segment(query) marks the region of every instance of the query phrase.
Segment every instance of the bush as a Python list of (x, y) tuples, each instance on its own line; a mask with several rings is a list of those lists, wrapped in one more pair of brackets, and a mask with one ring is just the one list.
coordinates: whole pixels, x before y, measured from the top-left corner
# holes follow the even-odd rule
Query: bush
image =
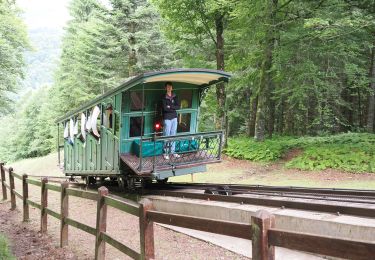
[(302, 149), (303, 153), (290, 161), (286, 163), (286, 167), (307, 170), (322, 170), (330, 168), (353, 172), (375, 172), (375, 134), (370, 134), (349, 133), (323, 137), (302, 137), (298, 138), (277, 136), (263, 142), (258, 142), (246, 137), (229, 138), (228, 147), (224, 152), (228, 155), (235, 158), (255, 161), (266, 162), (275, 161), (281, 159), (289, 150), (297, 148)]

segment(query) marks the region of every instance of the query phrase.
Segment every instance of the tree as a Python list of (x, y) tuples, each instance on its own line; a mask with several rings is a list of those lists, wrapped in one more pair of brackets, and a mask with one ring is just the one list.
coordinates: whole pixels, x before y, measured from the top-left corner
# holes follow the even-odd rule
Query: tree
[[(189, 54), (196, 55), (196, 52), (187, 49), (199, 48), (201, 57), (203, 52), (207, 58), (206, 64), (213, 60), (216, 62), (216, 69), (221, 70), (225, 70), (225, 50), (224, 33), (227, 22), (229, 11), (231, 7), (228, 1), (200, 0), (189, 0), (191, 1), (181, 0), (172, 1), (164, 0), (153, 0), (161, 14), (165, 22), (164, 27), (167, 37), (179, 45), (185, 45), (181, 53), (185, 58), (189, 59)], [(220, 119), (219, 127), (227, 130), (226, 101), (226, 93), (224, 84), (217, 84), (216, 89), (216, 95), (219, 109), (217, 112)]]
[(9, 110), (9, 106), (11, 102), (11, 98), (10, 94), (15, 92), (17, 90), (24, 75), (25, 62), (24, 59), (24, 53), (29, 47), (26, 30), (25, 26), (20, 18), (20, 13), (14, 3), (9, 1), (0, 1), (0, 80), (0, 112), (3, 113)]
[(173, 65), (174, 59), (174, 50), (161, 33), (160, 28), (160, 17), (153, 6), (147, 0), (111, 0), (112, 9), (109, 11), (110, 15), (110, 21), (113, 29), (110, 33), (115, 40), (115, 45), (117, 49), (117, 54), (113, 60), (114, 64), (117, 64), (116, 68), (117, 74), (124, 78), (134, 76), (142, 72), (158, 69), (169, 68)]

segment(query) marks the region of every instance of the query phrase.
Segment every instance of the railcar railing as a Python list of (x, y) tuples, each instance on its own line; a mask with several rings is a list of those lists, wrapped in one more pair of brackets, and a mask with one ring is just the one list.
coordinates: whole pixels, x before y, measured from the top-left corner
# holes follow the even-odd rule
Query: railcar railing
[[(61, 220), (60, 241), (60, 247), (68, 246), (68, 225), (72, 226), (82, 230), (96, 237), (95, 250), (95, 259), (105, 259), (105, 244), (109, 244), (123, 253), (134, 259), (155, 259), (153, 222), (236, 237), (251, 240), (252, 244), (252, 259), (256, 260), (267, 259), (275, 259), (275, 247), (280, 247), (317, 254), (348, 259), (373, 259), (375, 255), (375, 243), (371, 241), (364, 241), (344, 239), (312, 234), (288, 231), (275, 228), (275, 216), (264, 210), (257, 211), (251, 218), (251, 223), (242, 223), (175, 214), (164, 212), (155, 211), (151, 201), (146, 199), (140, 204), (109, 195), (107, 188), (101, 186), (97, 193), (70, 188), (68, 182), (62, 182), (60, 186), (49, 184), (47, 178), (43, 178), (42, 181), (30, 179), (26, 174), (22, 175), (14, 173), (12, 167), (6, 168), (0, 162), (1, 172), (1, 188), (3, 192), (3, 200), (7, 199), (7, 188), (10, 192), (11, 202), (11, 209), (16, 209), (16, 196), (23, 201), (23, 221), (29, 221), (29, 205), (40, 209), (41, 233), (47, 232), (47, 214)], [(140, 252), (136, 251), (117, 240), (107, 233), (107, 206), (115, 208), (139, 218), (140, 236)], [(97, 201), (96, 227), (89, 226), (69, 217), (69, 195), (91, 200)], [(48, 190), (59, 192), (61, 196), (61, 209), (59, 213), (48, 208)], [(41, 204), (28, 199), (29, 184), (34, 186), (41, 187)], [(15, 189), (15, 179), (22, 180), (22, 194)], [(9, 175), (9, 184), (6, 180), (6, 171)]]
[(223, 139), (223, 131), (217, 131), (213, 132), (209, 132), (190, 134), (185, 134), (173, 136), (161, 136), (154, 132), (151, 137), (143, 137), (135, 143), (135, 152), (137, 156), (137, 160), (132, 161), (130, 166), (140, 172), (156, 172), (159, 170), (174, 169), (179, 167), (219, 162), (221, 159)]

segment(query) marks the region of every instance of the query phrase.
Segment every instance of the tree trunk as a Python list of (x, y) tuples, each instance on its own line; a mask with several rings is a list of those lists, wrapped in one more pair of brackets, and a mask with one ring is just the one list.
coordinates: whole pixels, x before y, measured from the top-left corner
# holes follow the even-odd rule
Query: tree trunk
[(258, 96), (256, 96), (251, 102), (250, 107), (250, 111), (249, 115), (248, 124), (247, 130), (248, 134), (249, 137), (253, 137), (255, 133), (255, 129), (256, 117), (258, 101)]
[(370, 132), (374, 132), (375, 124), (374, 125), (375, 113), (375, 41), (374, 41), (371, 53), (371, 57), (370, 78), (370, 91), (368, 106), (367, 125), (367, 131)]
[[(271, 138), (274, 131), (275, 119), (275, 101), (271, 98), (272, 94), (273, 93), (275, 88), (272, 78), (272, 76), (270, 76), (270, 81), (268, 93), (267, 93), (269, 97), (268, 98), (268, 102), (269, 100), (268, 106), (269, 116), (267, 122), (267, 129), (269, 138)], [(271, 58), (271, 67), (272, 65), (272, 56)]]
[[(222, 70), (223, 72), (225, 68), (224, 59), (224, 40), (223, 36), (224, 28), (224, 15), (218, 12), (215, 19), (216, 33), (216, 52), (217, 70)], [(227, 139), (228, 123), (226, 107), (226, 98), (225, 83), (221, 83), (216, 85), (216, 94), (219, 107), (220, 128), (224, 130), (224, 147), (228, 146), (227, 145)]]
[(278, 0), (269, 0), (268, 4), (270, 5), (269, 9), (268, 17), (266, 17), (268, 24), (266, 35), (265, 44), (264, 55), (262, 64), (261, 69), (261, 75), (259, 87), (258, 98), (258, 104), (256, 118), (255, 134), (254, 139), (257, 141), (264, 141), (265, 136), (267, 115), (269, 115), (270, 109), (270, 92), (273, 87), (272, 72), (271, 72), (273, 57), (273, 52), (275, 44), (275, 35), (276, 31), (273, 25), (275, 24), (275, 19), (278, 2)]
[(134, 34), (135, 36), (135, 28), (136, 26), (134, 22), (131, 22), (129, 26), (129, 30), (130, 36), (128, 40), (129, 42), (130, 48), (128, 56), (128, 72), (130, 77), (133, 76), (135, 76), (137, 72), (136, 71), (137, 59), (137, 55), (135, 47), (136, 41)]

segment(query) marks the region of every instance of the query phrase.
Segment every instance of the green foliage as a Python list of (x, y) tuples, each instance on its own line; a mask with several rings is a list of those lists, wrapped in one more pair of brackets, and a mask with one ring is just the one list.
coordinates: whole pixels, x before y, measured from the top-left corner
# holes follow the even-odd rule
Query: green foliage
[(46, 84), (52, 85), (53, 81), (53, 74), (57, 67), (58, 62), (60, 54), (62, 28), (59, 30), (55, 28), (36, 28), (29, 31), (29, 36), (32, 47), (31, 51), (26, 52), (25, 59), (27, 64), (27, 68), (25, 72), (25, 78), (23, 81), (23, 88), (30, 89), (36, 89)]
[[(105, 6), (96, 0), (74, 0), (70, 2), (69, 9), (72, 19), (68, 22), (62, 42), (62, 49), (60, 62), (56, 71), (54, 83), (51, 87), (39, 86), (39, 90), (26, 92), (14, 105), (15, 111), (0, 119), (3, 124), (0, 125), (0, 136), (4, 142), (0, 150), (1, 160), (13, 161), (22, 158), (34, 157), (44, 155), (55, 149), (57, 133), (54, 122), (56, 118), (109, 90), (127, 78), (141, 72), (170, 67), (178, 63), (174, 57), (174, 51), (161, 33), (160, 28), (160, 17), (153, 6), (145, 0), (115, 0), (109, 1), (110, 6)], [(30, 75), (33, 79), (38, 80), (34, 76)], [(2, 78), (0, 73), (0, 83)]]
[(11, 253), (9, 249), (9, 247), (7, 239), (1, 234), (0, 235), (0, 259), (4, 259), (11, 260), (16, 259)]
[(272, 139), (268, 139), (263, 142), (257, 142), (254, 140), (247, 137), (237, 137), (235, 138), (230, 138), (228, 142), (228, 146), (224, 152), (228, 155), (235, 158), (256, 161), (265, 162), (274, 161), (280, 159), (285, 152), (291, 147), (289, 142), (294, 139), (287, 137), (276, 137)]
[(10, 93), (14, 93), (18, 88), (20, 84), (20, 81), (24, 75), (24, 69), (25, 65), (24, 56), (24, 51), (29, 47), (28, 44), (27, 35), (25, 26), (20, 18), (20, 14), (14, 3), (11, 1), (0, 1), (0, 98), (0, 113), (6, 112), (9, 108), (11, 102)]
[(49, 87), (43, 87), (36, 91), (30, 91), (23, 96), (15, 105), (17, 108), (16, 112), (8, 115), (0, 119), (0, 137), (3, 141), (3, 144), (0, 148), (1, 159), (8, 162), (17, 160), (23, 158), (35, 157), (44, 155), (49, 153), (55, 146), (53, 131), (51, 131), (57, 127), (54, 124), (54, 119), (49, 108)]
[(305, 170), (323, 170), (329, 168), (338, 169), (351, 172), (375, 172), (375, 134), (364, 134), (348, 133), (344, 134), (322, 137), (305, 137), (295, 138), (278, 136), (263, 142), (257, 142), (249, 138), (243, 137), (229, 138), (228, 147), (224, 152), (228, 155), (236, 158), (256, 161), (267, 162), (279, 160), (290, 151), (296, 149), (304, 151), (291, 160), (287, 162), (285, 166), (289, 168), (295, 168)]
[[(271, 16), (274, 26), (266, 20), (270, 18), (268, 6), (273, 0), (250, 1), (239, 0), (232, 10), (226, 41), (230, 47), (230, 57), (226, 64), (228, 69), (235, 72), (236, 79), (231, 83), (228, 92), (228, 107), (232, 114), (238, 117), (233, 123), (242, 122), (240, 133), (250, 133), (254, 130), (249, 122), (251, 113), (242, 113), (242, 109), (253, 101), (268, 95), (265, 108), (261, 108), (266, 112), (266, 130), (277, 134), (296, 135), (315, 135), (323, 132), (336, 133), (363, 129), (367, 103), (362, 100), (369, 95), (369, 79), (368, 72), (371, 67), (371, 50), (374, 40), (374, 0), (354, 4), (355, 1), (334, 0), (324, 1), (288, 1), (279, 0), (275, 14)], [(268, 74), (267, 89), (263, 94), (260, 86), (263, 75)], [(272, 33), (273, 44), (268, 44), (267, 31), (270, 26), (274, 27)], [(262, 71), (262, 65), (271, 61), (270, 69)], [(269, 54), (264, 52), (268, 45)], [(234, 123), (231, 128), (238, 129)], [(233, 135), (239, 133), (232, 130)], [(238, 106), (239, 100), (243, 106)]]
[[(225, 91), (226, 97), (225, 107), (219, 106), (215, 96), (215, 88), (211, 88), (206, 94), (200, 110), (199, 130), (208, 131), (219, 127), (222, 110), (227, 111), (229, 126), (229, 136), (243, 134), (254, 136), (256, 114), (264, 116), (264, 130), (270, 134), (299, 136), (330, 134), (351, 131), (362, 131), (368, 114), (371, 78), (368, 74), (372, 67), (371, 53), (374, 43), (375, 5), (373, 0), (354, 1), (344, 0), (311, 1), (305, 0), (256, 0), (252, 1), (244, 0), (108, 0), (104, 6), (100, 0), (71, 0), (69, 10), (72, 18), (66, 26), (62, 43), (61, 57), (52, 87), (42, 87), (42, 91), (30, 92), (12, 105), (16, 111), (0, 119), (0, 136), (6, 145), (0, 146), (0, 157), (9, 160), (46, 154), (54, 148), (56, 135), (54, 119), (103, 93), (125, 79), (141, 72), (181, 66), (215, 68), (218, 53), (225, 56), (224, 67), (234, 75)], [(323, 142), (337, 138), (305, 138), (296, 139), (281, 137), (257, 143), (245, 138), (231, 138), (227, 153), (235, 157), (259, 161), (270, 161), (279, 159), (288, 149), (296, 148), (305, 149), (303, 155), (288, 163), (290, 167), (306, 168), (332, 167), (350, 170), (361, 150), (351, 150), (341, 143), (337, 147)], [(23, 52), (27, 47), (26, 32), (13, 1), (0, 1), (0, 112), (9, 107), (9, 92), (14, 92), (23, 74)], [(40, 74), (51, 69), (43, 65), (47, 57), (41, 53), (40, 61), (28, 60), (34, 68), (27, 79), (41, 83)], [(223, 21), (224, 47), (218, 51), (217, 21)], [(367, 162), (373, 156), (370, 150), (363, 153), (363, 172), (368, 168), (373, 169), (373, 164)], [(347, 161), (336, 156), (340, 148), (347, 157)], [(328, 155), (334, 162), (317, 163)], [(307, 146), (310, 141), (314, 145), (320, 142), (321, 147)]]

